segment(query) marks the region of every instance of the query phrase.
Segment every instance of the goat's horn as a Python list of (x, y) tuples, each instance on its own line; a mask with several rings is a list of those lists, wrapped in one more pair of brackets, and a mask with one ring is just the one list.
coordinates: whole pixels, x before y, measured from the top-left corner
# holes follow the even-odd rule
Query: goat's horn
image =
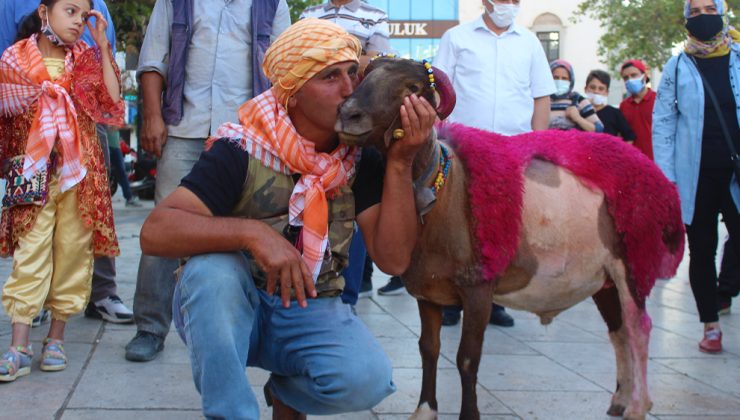
[(437, 107), (437, 113), (441, 121), (444, 120), (450, 115), (454, 108), (456, 103), (456, 94), (452, 85), (447, 75), (441, 70), (435, 67), (433, 67), (434, 78), (437, 92), (441, 98)]

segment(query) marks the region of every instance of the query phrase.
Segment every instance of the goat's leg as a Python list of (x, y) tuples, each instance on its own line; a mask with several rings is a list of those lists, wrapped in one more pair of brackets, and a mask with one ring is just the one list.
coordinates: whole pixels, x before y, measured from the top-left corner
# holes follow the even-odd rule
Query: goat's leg
[(611, 283), (609, 283), (610, 287), (602, 289), (592, 297), (597, 306), (608, 328), (610, 340), (614, 348), (616, 358), (617, 378), (616, 388), (613, 395), (607, 414), (611, 416), (621, 416), (629, 403), (633, 386), (631, 373), (632, 369), (632, 358), (629, 356), (630, 352), (627, 339), (626, 330), (623, 326), (620, 302), (617, 288)]
[(632, 382), (632, 388), (629, 394), (629, 401), (623, 413), (623, 418), (631, 420), (644, 419), (652, 406), (647, 385), (647, 369), (649, 337), (652, 326), (652, 322), (646, 310), (644, 301), (637, 303), (627, 283), (626, 269), (623, 265), (619, 271), (612, 276), (617, 288), (621, 307), (624, 335), (628, 356), (631, 360), (629, 376)]
[(438, 405), (436, 398), (436, 384), (438, 361), (440, 350), (440, 332), (442, 317), (442, 309), (440, 306), (425, 300), (417, 300), (421, 322), (421, 335), (419, 341), (419, 348), (422, 361), (423, 375), (421, 393), (417, 410), (409, 419), (419, 420), (434, 419), (437, 417)]
[(476, 386), (477, 382), (477, 374), (481, 356), (485, 330), (487, 326), (491, 311), (492, 283), (483, 284), (464, 288), (461, 293), (464, 314), (462, 326), (462, 335), (456, 359), (462, 386), (462, 399), (460, 415), (460, 419), (471, 420), (476, 420), (480, 418), (477, 402)]

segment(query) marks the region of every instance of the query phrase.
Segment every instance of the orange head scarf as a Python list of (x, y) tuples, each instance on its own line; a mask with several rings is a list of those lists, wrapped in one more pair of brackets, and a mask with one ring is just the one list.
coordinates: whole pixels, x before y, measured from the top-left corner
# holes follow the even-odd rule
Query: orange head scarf
[(277, 38), (266, 52), (262, 67), (265, 74), (273, 85), (272, 89), (279, 102), (287, 106), (287, 100), (301, 88), (308, 80), (327, 67), (340, 62), (353, 61), (358, 62), (361, 51), (361, 46), (358, 40), (347, 32), (340, 26), (328, 21), (314, 18), (307, 18), (300, 21), (291, 26)]

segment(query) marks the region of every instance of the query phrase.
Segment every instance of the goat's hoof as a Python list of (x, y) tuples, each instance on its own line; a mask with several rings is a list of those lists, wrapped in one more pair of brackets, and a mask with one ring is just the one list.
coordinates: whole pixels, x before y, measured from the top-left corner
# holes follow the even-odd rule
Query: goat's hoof
[(409, 418), (409, 420), (437, 420), (437, 411), (431, 408), (429, 404), (425, 402), (419, 406), (416, 410)]
[(626, 409), (626, 407), (620, 404), (611, 404), (607, 412), (607, 415), (612, 416), (622, 416)]

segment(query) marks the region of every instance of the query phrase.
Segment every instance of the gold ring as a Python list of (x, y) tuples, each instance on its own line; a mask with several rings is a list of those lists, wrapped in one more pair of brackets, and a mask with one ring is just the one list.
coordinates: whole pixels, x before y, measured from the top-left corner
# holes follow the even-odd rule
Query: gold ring
[(405, 131), (402, 129), (395, 129), (392, 133), (392, 137), (397, 140), (402, 139), (405, 135)]

